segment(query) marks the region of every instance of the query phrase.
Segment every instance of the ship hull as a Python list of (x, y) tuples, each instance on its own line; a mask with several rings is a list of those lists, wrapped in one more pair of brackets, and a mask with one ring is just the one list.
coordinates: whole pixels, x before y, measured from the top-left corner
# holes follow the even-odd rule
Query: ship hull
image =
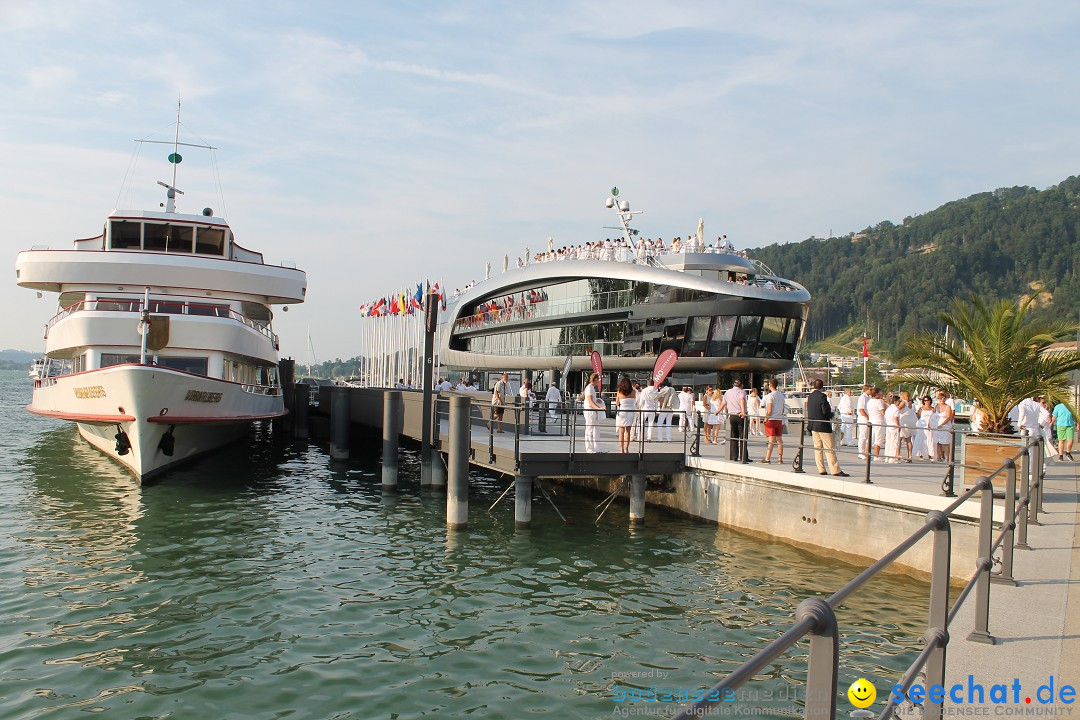
[(259, 388), (150, 365), (120, 365), (92, 371), (36, 381), (32, 405), (27, 407), (32, 413), (76, 422), (80, 433), (87, 442), (125, 467), (139, 480), (146, 480), (175, 465), (226, 445), (244, 436), (253, 421), (278, 417), (285, 413), (281, 395)]

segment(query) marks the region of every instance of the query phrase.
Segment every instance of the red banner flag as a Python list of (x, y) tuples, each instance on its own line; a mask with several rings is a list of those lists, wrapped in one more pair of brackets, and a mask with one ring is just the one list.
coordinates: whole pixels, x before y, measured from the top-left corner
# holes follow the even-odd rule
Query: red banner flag
[(590, 356), (593, 370), (600, 378), (601, 387), (602, 387), (603, 377), (602, 361), (600, 354), (596, 351), (592, 351)]
[(864, 359), (868, 359), (867, 337), (864, 333), (863, 341), (863, 345), (862, 356)]
[(660, 385), (672, 370), (678, 358), (677, 352), (671, 348), (662, 352), (657, 359), (652, 372), (652, 377), (654, 386), (659, 387)]

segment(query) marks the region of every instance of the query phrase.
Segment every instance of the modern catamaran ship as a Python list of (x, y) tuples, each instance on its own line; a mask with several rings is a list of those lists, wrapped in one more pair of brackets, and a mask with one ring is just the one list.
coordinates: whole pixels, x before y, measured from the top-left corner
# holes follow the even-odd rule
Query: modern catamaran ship
[(440, 317), (439, 360), (441, 375), (467, 374), (483, 379), (485, 372), (510, 370), (545, 374), (546, 383), (555, 382), (568, 357), (571, 371), (589, 370), (589, 351), (599, 351), (605, 371), (647, 374), (661, 352), (673, 348), (678, 354), (672, 382), (695, 384), (718, 381), (719, 373), (755, 374), (780, 372), (792, 369), (809, 310), (811, 294), (800, 284), (778, 277), (769, 268), (726, 245), (705, 248), (700, 233), (675, 250), (669, 246), (661, 253), (648, 251), (630, 224), (635, 212), (614, 188), (606, 206), (616, 212), (623, 238), (614, 249), (604, 242), (575, 252), (540, 254), (555, 259), (527, 264), (482, 281), (449, 301)]
[(219, 447), (245, 434), (251, 422), (285, 414), (278, 374), (278, 338), (272, 330), (272, 305), (304, 302), (307, 276), (297, 268), (265, 264), (262, 254), (238, 245), (230, 225), (207, 207), (197, 214), (178, 213), (176, 178), (180, 147), (212, 147), (179, 142), (179, 114), (175, 136), (171, 144), (172, 183), (158, 182), (165, 190), (164, 211), (113, 211), (97, 236), (75, 240), (73, 250), (33, 249), (19, 253), (16, 264), (17, 283), (22, 287), (59, 294), (59, 311), (45, 326), (45, 363), (35, 379), (31, 413), (74, 421), (84, 439), (122, 464), (141, 480), (150, 477), (174, 464)]

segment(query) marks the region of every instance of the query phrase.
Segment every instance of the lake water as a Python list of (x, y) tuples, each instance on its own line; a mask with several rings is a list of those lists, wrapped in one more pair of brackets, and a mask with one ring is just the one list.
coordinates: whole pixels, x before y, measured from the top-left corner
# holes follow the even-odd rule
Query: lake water
[[(563, 718), (607, 718), (633, 707), (640, 714), (674, 705), (617, 699), (627, 689), (690, 691), (709, 686), (788, 627), (795, 605), (812, 594), (829, 594), (857, 573), (857, 569), (803, 550), (649, 510), (645, 527), (629, 527), (626, 504), (616, 505), (596, 524), (595, 497), (561, 490), (555, 500), (572, 523), (564, 525), (545, 500), (535, 499), (532, 530), (514, 531), (512, 497), (489, 514), (486, 510), (509, 480), (473, 475), (468, 532), (447, 532), (444, 497), (419, 491), (416, 456), (403, 457), (401, 492), (393, 498), (380, 494), (378, 449), (357, 448), (347, 464), (331, 463), (325, 443), (275, 441), (256, 428), (248, 441), (189, 465), (144, 488), (79, 438), (74, 426), (27, 414), (31, 385), (23, 372), (2, 372), (0, 384), (0, 719), (75, 718), (98, 712), (109, 718), (237, 718), (344, 719), (444, 717), (518, 718), (541, 715)], [(913, 658), (925, 625), (925, 585), (905, 578), (886, 578), (852, 598), (841, 615), (841, 691), (861, 675), (877, 683), (879, 699)], [(787, 714), (805, 675), (805, 644), (750, 685), (741, 701)], [(852, 709), (841, 695), (839, 714)], [(626, 673), (653, 673), (631, 680)]]

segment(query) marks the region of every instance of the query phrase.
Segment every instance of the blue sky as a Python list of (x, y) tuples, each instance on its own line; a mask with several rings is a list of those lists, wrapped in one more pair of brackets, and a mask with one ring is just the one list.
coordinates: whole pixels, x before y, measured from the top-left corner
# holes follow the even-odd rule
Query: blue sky
[[(482, 277), (484, 263), (545, 246), (549, 234), (561, 245), (603, 238), (612, 219), (602, 204), (612, 184), (643, 214), (636, 224), (647, 237), (687, 235), (703, 217), (707, 237), (724, 232), (740, 248), (855, 231), (884, 219), (895, 221), (976, 192), (1014, 184), (1045, 187), (1077, 173), (1080, 163), (1079, 4), (1072, 2), (829, 2), (308, 2), (23, 2), (0, 0), (0, 211), (8, 226), (0, 238), (11, 268), (18, 250), (94, 235), (117, 202), (136, 140), (169, 126), (181, 95), (184, 126), (215, 146), (227, 217), (243, 245), (265, 252), (268, 262), (293, 261), (309, 272), (309, 302), (276, 316), (284, 353), (306, 362), (308, 327), (318, 359), (354, 356), (359, 304), (420, 279), (440, 280), (451, 288)], [(40, 299), (13, 284), (0, 286), (8, 316), (0, 333), (0, 346), (39, 350), (42, 326), (55, 310), (55, 295)], [(167, 152), (146, 145), (125, 201), (148, 208), (160, 201), (154, 179), (168, 179)], [(222, 206), (213, 178), (186, 152), (177, 185), (188, 192), (181, 209)]]

